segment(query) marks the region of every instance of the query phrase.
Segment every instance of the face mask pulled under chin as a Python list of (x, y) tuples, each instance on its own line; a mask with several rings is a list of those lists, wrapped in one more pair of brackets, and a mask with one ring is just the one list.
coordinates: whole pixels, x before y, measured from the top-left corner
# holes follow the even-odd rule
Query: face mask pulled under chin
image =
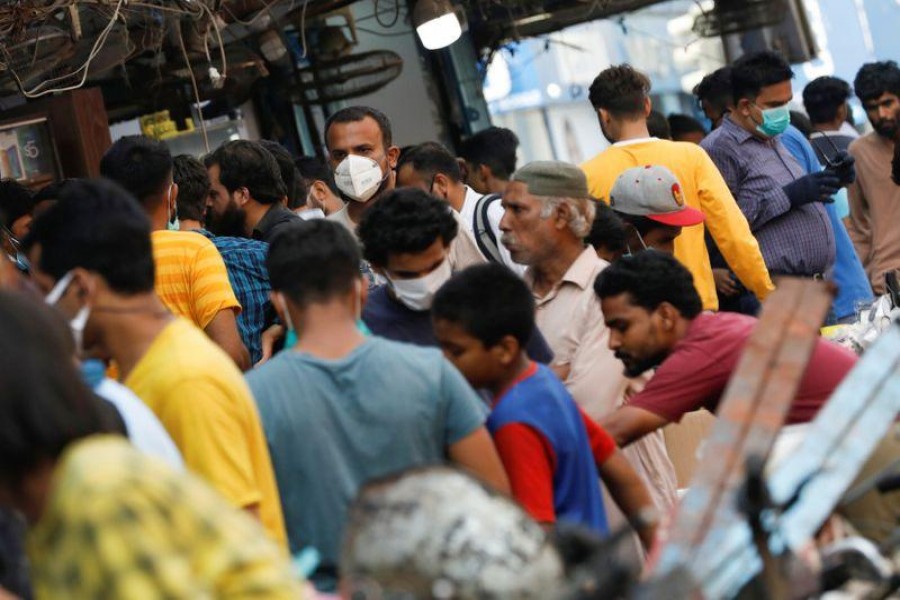
[[(298, 341), (298, 333), (294, 325), (293, 320), (288, 309), (287, 302), (283, 294), (278, 294), (277, 299), (284, 314), (286, 322), (286, 332), (284, 345), (284, 349), (288, 349), (294, 347)], [(361, 282), (357, 284), (356, 295), (356, 305), (355, 310), (357, 330), (365, 336), (369, 338), (372, 334), (361, 318), (362, 302), (361, 295), (362, 293)]]
[(426, 311), (430, 309), (435, 295), (442, 285), (450, 279), (452, 272), (449, 260), (445, 259), (440, 266), (426, 276), (415, 279), (404, 279), (396, 280), (388, 277), (389, 284), (398, 300), (413, 311)]
[[(83, 336), (86, 325), (90, 315), (90, 306), (84, 305), (69, 322), (70, 329), (74, 338), (77, 356), (84, 356)], [(65, 293), (72, 282), (74, 278), (74, 271), (69, 271), (59, 280), (47, 296), (45, 296), (45, 303), (50, 306), (56, 305)]]
[(350, 154), (338, 165), (334, 172), (335, 182), (341, 193), (351, 200), (363, 203), (375, 196), (387, 180), (389, 173), (385, 173), (377, 160), (366, 157)]

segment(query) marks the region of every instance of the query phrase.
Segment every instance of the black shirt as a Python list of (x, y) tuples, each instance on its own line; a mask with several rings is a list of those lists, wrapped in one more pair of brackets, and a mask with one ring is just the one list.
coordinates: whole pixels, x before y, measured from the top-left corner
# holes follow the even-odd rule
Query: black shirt
[[(373, 334), (392, 340), (428, 347), (438, 347), (438, 342), (433, 330), (430, 311), (414, 311), (390, 295), (388, 286), (384, 285), (371, 289), (362, 314), (362, 319)], [(543, 364), (549, 364), (553, 358), (553, 353), (542, 335), (536, 327), (526, 349), (529, 358)]]
[(270, 243), (278, 232), (285, 226), (298, 221), (301, 218), (293, 212), (283, 206), (280, 202), (276, 202), (271, 207), (255, 226), (252, 233), (252, 238)]

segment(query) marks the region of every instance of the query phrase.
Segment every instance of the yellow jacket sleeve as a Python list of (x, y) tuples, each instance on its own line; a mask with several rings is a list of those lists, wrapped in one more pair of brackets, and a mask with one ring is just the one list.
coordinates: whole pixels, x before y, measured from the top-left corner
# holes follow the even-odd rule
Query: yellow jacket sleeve
[(747, 219), (742, 213), (724, 179), (706, 152), (700, 148), (701, 160), (697, 161), (697, 176), (699, 201), (706, 218), (705, 224), (727, 263), (741, 282), (761, 300), (764, 300), (774, 287), (757, 241), (750, 229)]

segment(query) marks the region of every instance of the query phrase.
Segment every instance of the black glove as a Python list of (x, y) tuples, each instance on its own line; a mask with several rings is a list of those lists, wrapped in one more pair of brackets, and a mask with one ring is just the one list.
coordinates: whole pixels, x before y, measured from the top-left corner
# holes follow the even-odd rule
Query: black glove
[(829, 170), (825, 170), (809, 174), (782, 187), (784, 191), (794, 208), (809, 203), (818, 202), (829, 203), (833, 202), (832, 196), (842, 187), (840, 179), (835, 173)]
[(840, 151), (832, 158), (828, 162), (827, 170), (832, 172), (838, 176), (842, 187), (853, 183), (856, 179), (855, 158), (845, 151)]

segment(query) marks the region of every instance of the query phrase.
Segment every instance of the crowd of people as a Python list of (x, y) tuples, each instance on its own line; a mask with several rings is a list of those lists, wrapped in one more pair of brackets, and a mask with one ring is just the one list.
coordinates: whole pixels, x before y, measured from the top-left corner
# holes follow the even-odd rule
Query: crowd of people
[[(838, 287), (828, 323), (855, 320), (857, 308), (885, 292), (885, 275), (900, 270), (900, 66), (890, 61), (865, 64), (851, 85), (832, 76), (815, 79), (801, 93), (808, 119), (791, 111), (793, 72), (779, 54), (762, 51), (710, 74), (694, 90), (713, 131), (689, 115), (654, 115), (649, 78), (631, 65), (610, 66), (595, 78), (589, 97), (609, 147), (581, 166), (540, 160), (517, 167), (517, 137), (509, 130), (491, 127), (466, 139), (456, 154), (435, 141), (398, 148), (388, 118), (378, 109), (356, 105), (333, 113), (324, 127), (325, 158), (295, 157), (277, 142), (229, 141), (203, 158), (171, 155), (163, 141), (125, 136), (108, 148), (99, 165), (100, 178), (57, 182), (35, 194), (14, 181), (0, 182), (0, 216), (6, 261), (0, 267), (0, 388), (0, 598), (309, 597), (340, 592), (349, 598), (548, 598), (563, 588), (569, 566), (547, 534), (576, 525), (603, 539), (623, 527), (633, 529), (637, 559), (654, 545), (660, 519), (677, 505), (679, 483), (663, 429), (702, 409), (715, 412), (757, 322), (759, 307), (783, 276), (832, 281)], [(788, 425), (810, 422), (857, 361), (856, 354), (821, 338), (788, 411)], [(850, 120), (849, 98), (856, 93), (874, 130), (861, 137)], [(874, 538), (885, 533), (869, 513), (863, 524)]]

